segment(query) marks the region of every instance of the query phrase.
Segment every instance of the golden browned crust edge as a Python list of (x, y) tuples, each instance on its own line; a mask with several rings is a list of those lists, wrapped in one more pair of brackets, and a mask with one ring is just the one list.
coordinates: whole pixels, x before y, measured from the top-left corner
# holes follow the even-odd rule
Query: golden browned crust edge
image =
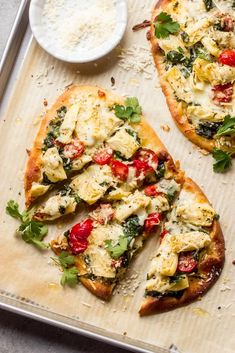
[(215, 146), (215, 141), (204, 138), (196, 134), (195, 130), (192, 125), (188, 122), (187, 117), (183, 115), (182, 104), (176, 101), (173, 91), (171, 87), (164, 78), (165, 71), (163, 63), (163, 55), (161, 50), (158, 44), (158, 41), (154, 34), (154, 27), (153, 22), (159, 12), (159, 8), (164, 9), (172, 0), (159, 0), (153, 9), (152, 18), (152, 22), (150, 32), (150, 37), (151, 49), (155, 64), (157, 68), (159, 75), (161, 87), (166, 99), (168, 107), (175, 122), (180, 131), (192, 142), (201, 148), (211, 152)]
[[(82, 275), (78, 278), (80, 278), (80, 282), (93, 294), (98, 297), (102, 299), (107, 300), (109, 299), (112, 293), (115, 283), (106, 283), (98, 279), (96, 279), (92, 280), (86, 277), (86, 275)], [(76, 257), (76, 266), (79, 272), (82, 273), (86, 272), (87, 267), (85, 263), (82, 258), (78, 257)]]
[[(208, 248), (206, 258), (200, 263), (199, 268), (200, 272), (206, 277), (203, 281), (200, 279), (191, 279), (189, 288), (187, 288), (181, 298), (179, 299), (171, 297), (165, 297), (161, 299), (150, 297), (146, 297), (143, 301), (139, 312), (141, 316), (168, 311), (188, 304), (198, 299), (208, 291), (217, 280), (223, 268), (225, 257), (225, 247), (223, 234), (219, 222), (214, 219), (210, 233), (212, 241)], [(194, 192), (198, 200), (202, 202), (209, 201), (198, 185), (193, 182), (190, 178), (186, 178), (183, 187), (185, 189)]]
[(53, 118), (55, 116), (56, 112), (62, 105), (66, 105), (73, 94), (86, 91), (90, 94), (98, 95), (98, 91), (101, 91), (105, 93), (104, 99), (107, 99), (111, 101), (116, 101), (121, 103), (122, 99), (111, 92), (109, 92), (97, 86), (81, 86), (73, 85), (68, 87), (66, 91), (59, 97), (53, 105), (47, 112), (43, 118), (39, 129), (30, 152), (26, 167), (24, 181), (25, 196), (26, 202), (26, 207), (29, 207), (36, 198), (32, 198), (31, 189), (33, 182), (39, 182), (41, 175), (40, 171), (42, 166), (41, 154), (41, 150), (44, 139), (47, 133), (48, 124)]

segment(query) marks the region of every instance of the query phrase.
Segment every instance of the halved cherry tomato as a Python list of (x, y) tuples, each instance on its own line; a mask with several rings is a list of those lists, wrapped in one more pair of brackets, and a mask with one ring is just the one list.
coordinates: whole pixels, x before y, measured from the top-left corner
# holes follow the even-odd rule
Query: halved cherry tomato
[(160, 236), (161, 242), (165, 236), (165, 235), (169, 233), (165, 228), (161, 233)]
[(122, 181), (126, 181), (128, 176), (128, 173), (129, 169), (127, 165), (117, 160), (112, 160), (111, 165), (112, 172), (114, 175), (116, 177)]
[(220, 54), (219, 59), (218, 59), (221, 64), (230, 66), (235, 67), (235, 50), (233, 50), (227, 49), (229, 50), (225, 50)]
[(85, 147), (83, 143), (78, 140), (75, 140), (75, 139), (71, 141), (71, 143), (65, 145), (64, 148), (63, 155), (67, 158), (71, 159), (72, 160), (77, 158), (83, 154)]
[(158, 164), (158, 158), (157, 154), (153, 151), (149, 149), (141, 148), (143, 149), (138, 150), (134, 156), (134, 159), (137, 159), (143, 162), (147, 163), (148, 166), (155, 170), (157, 168)]
[(197, 267), (198, 263), (198, 262), (194, 257), (194, 252), (190, 251), (191, 252), (184, 252), (180, 253), (178, 263), (178, 271), (186, 273), (190, 273), (191, 272)]
[(73, 254), (78, 254), (83, 252), (87, 249), (88, 245), (87, 237), (88, 239), (88, 237), (91, 233), (93, 229), (93, 222), (92, 220), (88, 218), (72, 227), (68, 236), (69, 240), (69, 244)]
[(213, 93), (214, 93), (213, 97), (214, 103), (218, 105), (221, 103), (226, 103), (231, 101), (233, 96), (233, 84), (229, 83), (228, 83), (224, 85), (217, 85), (212, 88)]
[(145, 219), (144, 226), (145, 231), (152, 231), (155, 226), (159, 225), (162, 218), (160, 213), (154, 212), (156, 213), (152, 213), (148, 215), (147, 219)]
[(93, 155), (93, 161), (98, 164), (101, 165), (109, 164), (111, 162), (112, 158), (112, 149), (104, 149), (98, 152)]
[(146, 196), (155, 196), (159, 195), (159, 191), (158, 193), (156, 185), (151, 185), (147, 186), (144, 190)]
[(136, 177), (139, 177), (142, 173), (145, 176), (147, 173), (153, 171), (152, 167), (151, 167), (147, 164), (149, 163), (136, 159), (131, 163), (136, 169)]

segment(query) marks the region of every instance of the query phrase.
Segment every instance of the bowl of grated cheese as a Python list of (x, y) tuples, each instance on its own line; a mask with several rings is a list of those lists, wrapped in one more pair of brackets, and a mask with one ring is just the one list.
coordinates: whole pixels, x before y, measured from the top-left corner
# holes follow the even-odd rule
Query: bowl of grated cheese
[(42, 48), (54, 57), (67, 62), (76, 63), (84, 63), (96, 60), (104, 56), (117, 46), (124, 34), (127, 24), (127, 5), (126, 0), (31, 0), (29, 12), (29, 18), (32, 31), (37, 41)]

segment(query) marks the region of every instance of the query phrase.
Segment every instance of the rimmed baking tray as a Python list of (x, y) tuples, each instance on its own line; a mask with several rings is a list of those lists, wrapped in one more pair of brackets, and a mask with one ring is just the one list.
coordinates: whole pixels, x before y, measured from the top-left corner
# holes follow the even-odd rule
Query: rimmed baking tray
[[(179, 133), (171, 119), (155, 73), (145, 32), (132, 33), (132, 26), (150, 17), (151, 9), (155, 1), (148, 0), (143, 3), (135, 0), (128, 0), (129, 20), (127, 32), (120, 46), (104, 59), (88, 65), (76, 65), (66, 64), (52, 58), (41, 49), (33, 39), (27, 23), (27, 13), (28, 1), (23, 1), (1, 64), (2, 102), (1, 108), (0, 151), (1, 168), (0, 175), (2, 183), (0, 213), (1, 264), (0, 271), (0, 307), (57, 326), (137, 352), (152, 352), (161, 353), (168, 352), (173, 343), (183, 353), (215, 353), (220, 352), (233, 353), (235, 345), (232, 330), (234, 326), (234, 283), (232, 277), (234, 269), (232, 262), (234, 254), (233, 229), (233, 209), (230, 205), (234, 202), (234, 169), (225, 176), (213, 174), (210, 166), (212, 162), (210, 156), (205, 157)], [(109, 303), (104, 303), (93, 296), (80, 286), (76, 289), (62, 289), (59, 285), (59, 270), (51, 263), (49, 254), (41, 254), (15, 237), (14, 233), (17, 223), (5, 214), (5, 204), (10, 199), (15, 199), (23, 206), (24, 200), (22, 194), (22, 178), (26, 157), (26, 149), (31, 147), (40, 119), (40, 114), (44, 109), (45, 98), (50, 106), (62, 90), (71, 83), (84, 84), (96, 84), (119, 93), (138, 97), (148, 120), (155, 129), (175, 159), (180, 159), (183, 167), (192, 178), (203, 188), (216, 209), (220, 213), (227, 244), (227, 262), (220, 280), (203, 299), (189, 306), (167, 313), (139, 319), (138, 309), (144, 290), (144, 282), (152, 249), (157, 246), (157, 239), (151, 239), (144, 250), (133, 263), (127, 276), (133, 283), (134, 290), (125, 287), (125, 281)], [(68, 226), (67, 222), (50, 227), (50, 238)], [(111, 77), (115, 77), (115, 86), (112, 87)], [(167, 124), (171, 131), (163, 128)], [(18, 42), (19, 51), (15, 50)]]

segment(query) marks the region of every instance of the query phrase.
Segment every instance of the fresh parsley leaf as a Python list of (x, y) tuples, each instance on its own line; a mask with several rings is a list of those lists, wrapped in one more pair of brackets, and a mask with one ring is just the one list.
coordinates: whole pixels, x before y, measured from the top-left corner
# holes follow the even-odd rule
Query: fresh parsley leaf
[(59, 256), (59, 261), (60, 265), (64, 268), (66, 268), (72, 265), (74, 265), (75, 261), (75, 257), (67, 252), (66, 251), (62, 251), (60, 255)]
[(142, 109), (137, 98), (135, 97), (128, 97), (127, 99), (126, 97), (125, 104), (127, 107), (131, 107), (133, 109), (134, 113), (138, 114), (139, 116), (142, 112)]
[(115, 105), (114, 107), (115, 115), (119, 118), (125, 120), (126, 120), (129, 122), (135, 123), (140, 122), (142, 110), (141, 106), (140, 106), (137, 98), (135, 97), (130, 97), (125, 100), (125, 106), (121, 105)]
[(231, 154), (222, 150), (215, 148), (213, 151), (213, 158), (215, 159), (215, 163), (213, 164), (213, 168), (214, 172), (218, 173), (222, 173), (226, 171), (231, 167), (232, 163)]
[(126, 237), (122, 236), (119, 239), (119, 240), (118, 244), (114, 245), (113, 244), (111, 240), (107, 240), (105, 241), (106, 247), (109, 253), (112, 258), (117, 259), (124, 253), (127, 251), (128, 245), (128, 240)]
[(78, 283), (78, 272), (77, 268), (74, 267), (67, 269), (68, 268), (64, 268), (63, 274), (60, 282), (62, 286), (63, 286), (67, 285), (73, 287)]
[(172, 17), (165, 12), (161, 12), (157, 17), (155, 23), (154, 21), (155, 31), (155, 36), (158, 38), (165, 38), (169, 36), (170, 34), (174, 34), (178, 32), (180, 28), (180, 26), (178, 22), (173, 21)]
[(17, 219), (21, 221), (22, 220), (22, 216), (19, 210), (19, 206), (18, 203), (13, 200), (9, 200), (11, 201), (8, 201), (6, 208), (6, 213), (12, 217)]
[(12, 200), (10, 200), (7, 204), (6, 209), (6, 213), (12, 217), (18, 219), (21, 223), (21, 224), (17, 230), (17, 233), (19, 233), (24, 241), (33, 245), (42, 250), (48, 248), (48, 245), (43, 242), (44, 237), (48, 234), (48, 230), (47, 226), (39, 222), (32, 220), (33, 209), (20, 213), (18, 203)]
[(226, 115), (224, 119), (223, 125), (219, 128), (215, 137), (219, 137), (221, 136), (228, 135), (230, 136), (235, 134), (235, 117), (231, 117), (230, 115)]
[(28, 221), (21, 224), (18, 230), (21, 235), (23, 240), (27, 243), (32, 244), (42, 250), (49, 248), (47, 244), (43, 242), (44, 237), (48, 234), (48, 230), (47, 226), (39, 222), (31, 220)]

